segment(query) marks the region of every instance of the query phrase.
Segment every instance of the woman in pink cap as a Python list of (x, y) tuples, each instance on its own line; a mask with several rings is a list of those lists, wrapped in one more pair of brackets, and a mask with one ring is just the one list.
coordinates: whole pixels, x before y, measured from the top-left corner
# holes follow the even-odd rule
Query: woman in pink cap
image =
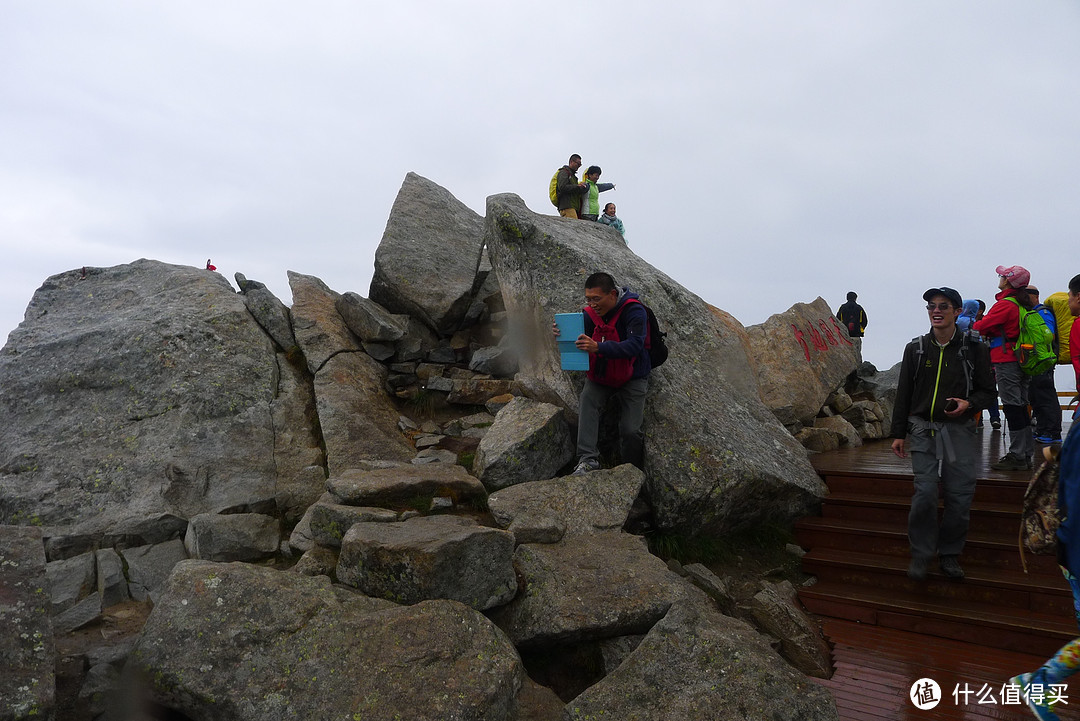
[(995, 297), (996, 301), (984, 317), (973, 324), (974, 330), (989, 340), (991, 361), (995, 372), (998, 390), (1011, 439), (1008, 453), (990, 466), (996, 470), (1027, 470), (1032, 468), (1034, 441), (1027, 409), (1028, 401), (1029, 377), (1022, 372), (1015, 356), (1015, 344), (1019, 334), (1019, 304), (1029, 309), (1030, 303), (1026, 288), (1030, 281), (1030, 272), (1021, 266), (999, 266), (995, 269), (999, 277), (999, 292)]

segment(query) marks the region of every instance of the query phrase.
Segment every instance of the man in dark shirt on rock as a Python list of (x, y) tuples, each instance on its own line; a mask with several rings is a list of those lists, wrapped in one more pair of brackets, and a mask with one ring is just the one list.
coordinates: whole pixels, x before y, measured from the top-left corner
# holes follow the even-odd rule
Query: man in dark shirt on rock
[(568, 164), (558, 171), (556, 185), (557, 206), (561, 216), (577, 219), (583, 195), (587, 188), (580, 184), (576, 174), (577, 169), (581, 168), (582, 162), (580, 155), (574, 154), (569, 157)]
[[(964, 572), (958, 560), (965, 542), (976, 481), (975, 468), (977, 453), (975, 417), (994, 397), (994, 388), (988, 350), (982, 342), (972, 340), (955, 327), (962, 305), (961, 295), (950, 287), (931, 288), (924, 293), (931, 325), (930, 333), (910, 341), (904, 352), (891, 426), (892, 450), (900, 458), (911, 457), (914, 485), (908, 528), (911, 558), (907, 576), (915, 580), (925, 579), (931, 558), (936, 554), (943, 574), (954, 580), (963, 580)], [(938, 483), (944, 484), (944, 514), (939, 527), (937, 515)]]
[(849, 337), (863, 337), (865, 328), (868, 323), (866, 314), (862, 306), (857, 303), (857, 295), (853, 290), (846, 295), (847, 302), (840, 307), (837, 312), (837, 317), (841, 323), (848, 331)]

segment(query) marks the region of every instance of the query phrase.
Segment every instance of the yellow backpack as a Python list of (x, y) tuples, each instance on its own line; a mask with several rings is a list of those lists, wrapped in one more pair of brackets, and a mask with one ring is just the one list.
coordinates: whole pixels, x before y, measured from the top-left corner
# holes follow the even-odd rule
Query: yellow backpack
[(1070, 364), (1070, 353), (1069, 336), (1074, 319), (1069, 309), (1068, 302), (1068, 294), (1064, 292), (1056, 292), (1044, 299), (1044, 304), (1053, 311), (1057, 320), (1058, 364)]
[(558, 175), (563, 168), (561, 166), (552, 177), (549, 186), (549, 196), (552, 203), (556, 208), (558, 207), (557, 186)]

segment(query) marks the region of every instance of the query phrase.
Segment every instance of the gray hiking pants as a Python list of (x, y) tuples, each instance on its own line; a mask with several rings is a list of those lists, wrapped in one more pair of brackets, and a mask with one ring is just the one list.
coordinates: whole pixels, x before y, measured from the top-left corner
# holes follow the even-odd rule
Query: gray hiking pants
[(589, 459), (599, 461), (598, 439), (601, 413), (610, 398), (614, 396), (619, 406), (620, 414), (618, 426), (621, 463), (631, 463), (641, 469), (643, 462), (643, 434), (642, 430), (643, 414), (648, 382), (648, 377), (631, 380), (617, 388), (599, 384), (587, 379), (580, 395), (577, 446), (579, 460)]
[(1031, 459), (1034, 453), (1034, 440), (1027, 409), (1029, 398), (1030, 377), (1021, 370), (1018, 362), (994, 363), (997, 386), (1010, 435), (1009, 452), (1021, 458)]
[[(930, 559), (935, 555), (959, 555), (963, 549), (969, 525), (970, 508), (976, 485), (975, 468), (977, 453), (977, 439), (974, 420), (961, 423), (933, 423), (910, 416), (908, 426), (908, 448), (911, 458), (914, 481), (914, 489), (908, 523), (908, 533), (912, 556)], [(944, 514), (939, 526), (938, 519), (939, 482), (944, 486)]]

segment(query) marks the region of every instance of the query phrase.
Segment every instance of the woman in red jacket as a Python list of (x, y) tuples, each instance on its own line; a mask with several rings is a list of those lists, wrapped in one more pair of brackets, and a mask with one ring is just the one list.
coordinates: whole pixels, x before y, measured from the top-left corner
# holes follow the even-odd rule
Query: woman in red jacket
[(1019, 334), (1019, 304), (1029, 308), (1029, 298), (1026, 288), (1030, 280), (1030, 273), (1021, 266), (999, 266), (995, 269), (999, 277), (999, 293), (995, 296), (996, 302), (981, 320), (976, 321), (971, 327), (990, 342), (990, 356), (994, 369), (1000, 398), (1011, 438), (1008, 453), (990, 466), (996, 470), (1027, 470), (1032, 468), (1034, 441), (1027, 409), (1029, 378), (1020, 368), (1015, 355), (1015, 343)]

